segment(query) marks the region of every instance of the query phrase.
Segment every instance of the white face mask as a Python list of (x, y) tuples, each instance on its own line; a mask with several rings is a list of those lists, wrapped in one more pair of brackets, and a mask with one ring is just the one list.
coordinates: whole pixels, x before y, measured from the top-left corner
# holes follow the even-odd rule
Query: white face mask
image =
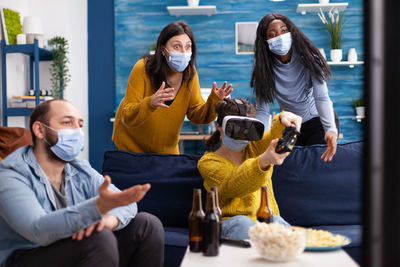
[(239, 152), (246, 148), (246, 147), (250, 142), (251, 141), (243, 140), (236, 140), (231, 138), (226, 135), (224, 135), (223, 140), (224, 145), (231, 150), (236, 151), (234, 152)]
[(60, 129), (56, 130), (44, 124), (42, 124), (46, 127), (58, 133), (58, 138), (57, 143), (50, 147), (54, 154), (61, 159), (68, 162), (73, 160), (80, 154), (84, 147), (84, 136), (83, 132), (81, 128), (69, 129)]
[(282, 34), (268, 40), (267, 41), (268, 44), (271, 52), (277, 55), (282, 55), (280, 56), (286, 55), (289, 51), (291, 47), (292, 43), (292, 40), (290, 32), (287, 33), (283, 34)]
[(189, 63), (190, 62), (192, 53), (190, 52), (185, 53), (175, 52), (170, 52), (166, 49), (165, 49), (169, 54), (169, 58), (167, 61), (168, 64), (170, 68), (177, 72), (182, 72), (185, 70)]

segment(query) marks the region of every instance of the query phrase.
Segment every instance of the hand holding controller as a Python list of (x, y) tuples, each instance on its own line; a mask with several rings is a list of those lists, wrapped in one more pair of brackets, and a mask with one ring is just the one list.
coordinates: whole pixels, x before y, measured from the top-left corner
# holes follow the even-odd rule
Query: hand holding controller
[(297, 139), (297, 135), (301, 132), (297, 131), (296, 127), (293, 123), (290, 127), (286, 127), (283, 131), (282, 134), (282, 138), (280, 138), (276, 147), (275, 148), (275, 152), (279, 154), (281, 154), (287, 152), (291, 152), (295, 144)]

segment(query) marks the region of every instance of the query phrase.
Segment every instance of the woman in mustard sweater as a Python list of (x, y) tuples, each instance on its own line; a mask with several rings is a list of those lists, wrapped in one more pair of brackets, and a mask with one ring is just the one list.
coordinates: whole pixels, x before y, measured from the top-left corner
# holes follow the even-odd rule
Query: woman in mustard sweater
[(219, 89), (214, 81), (211, 93), (205, 103), (201, 95), (198, 75), (195, 67), (196, 51), (196, 46), (193, 34), (189, 25), (181, 20), (167, 25), (161, 32), (158, 38), (155, 54), (145, 56), (136, 63), (131, 72), (128, 83), (125, 96), (120, 103), (115, 119), (112, 139), (118, 149), (135, 152), (154, 153), (164, 153), (179, 154), (178, 142), (180, 130), (186, 114), (189, 120), (196, 124), (208, 124), (216, 118), (214, 108), (217, 102), (223, 99), (231, 93), (232, 87), (225, 82)]
[[(275, 153), (275, 147), (285, 127), (294, 123), (299, 131), (301, 124), (301, 117), (289, 112), (282, 112), (274, 117), (273, 123), (269, 131), (265, 132), (261, 140), (255, 141), (236, 140), (225, 135), (221, 127), (224, 116), (240, 114), (237, 100), (227, 99), (216, 104), (216, 111), (218, 115), (217, 124), (217, 130), (206, 143), (207, 148), (213, 149), (222, 141), (220, 146), (215, 152), (206, 152), (198, 163), (198, 169), (204, 180), (204, 186), (208, 191), (213, 186), (218, 186), (219, 202), (223, 215), (222, 230), (222, 236), (231, 238), (248, 239), (248, 228), (256, 222), (256, 214), (260, 204), (261, 196), (261, 186), (267, 186), (270, 207), (274, 215), (273, 220), (281, 223), (288, 224), (279, 216), (279, 210), (274, 196), (271, 178), (274, 164), (280, 165), (289, 154), (288, 152), (281, 154)], [(248, 117), (255, 117), (255, 107), (245, 99), (238, 98), (244, 105)]]

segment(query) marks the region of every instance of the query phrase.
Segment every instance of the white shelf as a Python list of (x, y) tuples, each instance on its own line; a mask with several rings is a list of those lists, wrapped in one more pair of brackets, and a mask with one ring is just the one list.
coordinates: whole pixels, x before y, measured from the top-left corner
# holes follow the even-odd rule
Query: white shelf
[(187, 6), (167, 6), (167, 9), (170, 15), (180, 17), (178, 16), (187, 15), (205, 15), (209, 16), (217, 14), (216, 6), (214, 5), (209, 5), (207, 6), (206, 5), (202, 6), (193, 7)]
[(348, 4), (347, 2), (345, 3), (335, 3), (321, 4), (317, 3), (307, 4), (298, 4), (296, 12), (301, 14), (304, 15), (308, 12), (318, 12), (321, 10), (325, 12), (326, 11), (328, 11), (333, 8), (334, 9), (340, 11), (340, 12), (345, 10), (347, 8)]
[(360, 122), (365, 118), (364, 116), (360, 116), (356, 115), (358, 116), (353, 117), (353, 120), (357, 120), (355, 121)]
[(339, 116), (339, 119), (349, 119), (356, 120), (357, 122), (361, 122), (364, 118), (365, 120), (365, 116), (361, 116), (357, 115), (355, 116)]
[(364, 64), (364, 61), (358, 61), (354, 62), (344, 61), (337, 62), (327, 61), (328, 65), (335, 66), (349, 66), (349, 68), (353, 68), (357, 65), (361, 65)]

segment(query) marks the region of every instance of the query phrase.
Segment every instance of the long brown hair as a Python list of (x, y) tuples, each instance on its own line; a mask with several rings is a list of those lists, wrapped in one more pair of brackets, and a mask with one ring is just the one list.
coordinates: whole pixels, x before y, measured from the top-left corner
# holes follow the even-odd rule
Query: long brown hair
[(188, 83), (191, 81), (195, 74), (194, 68), (196, 59), (196, 45), (193, 33), (191, 28), (186, 22), (182, 21), (178, 21), (169, 24), (165, 26), (159, 35), (156, 46), (155, 55), (148, 55), (144, 56), (146, 63), (146, 72), (150, 79), (153, 86), (156, 91), (160, 87), (163, 81), (167, 82), (168, 71), (169, 73), (169, 67), (165, 58), (162, 52), (162, 46), (165, 46), (168, 40), (173, 37), (178, 35), (185, 34), (189, 37), (192, 43), (192, 52), (191, 59), (187, 68), (183, 72), (183, 80)]
[[(238, 105), (234, 99), (226, 98), (216, 103), (215, 110), (218, 115), (217, 122), (218, 125), (221, 126), (224, 117), (230, 115), (239, 115), (240, 113)], [(204, 144), (209, 150), (214, 151), (216, 147), (220, 142), (221, 137), (220, 133), (217, 129), (211, 136), (208, 140), (204, 141)], [(247, 100), (243, 98), (238, 98), (236, 99), (241, 100), (245, 107), (246, 112), (247, 116), (251, 117), (255, 117), (256, 111), (253, 105)]]
[(256, 34), (254, 58), (254, 65), (250, 84), (254, 89), (257, 99), (261, 103), (265, 102), (269, 103), (272, 102), (275, 97), (275, 74), (273, 70), (273, 66), (275, 55), (270, 51), (267, 41), (266, 33), (269, 25), (273, 20), (280, 20), (284, 22), (291, 34), (292, 40), (292, 49), (299, 57), (302, 63), (309, 71), (312, 77), (321, 82), (331, 76), (330, 68), (326, 61), (322, 56), (318, 49), (290, 19), (282, 14), (276, 13), (270, 13), (263, 17), (259, 23)]

